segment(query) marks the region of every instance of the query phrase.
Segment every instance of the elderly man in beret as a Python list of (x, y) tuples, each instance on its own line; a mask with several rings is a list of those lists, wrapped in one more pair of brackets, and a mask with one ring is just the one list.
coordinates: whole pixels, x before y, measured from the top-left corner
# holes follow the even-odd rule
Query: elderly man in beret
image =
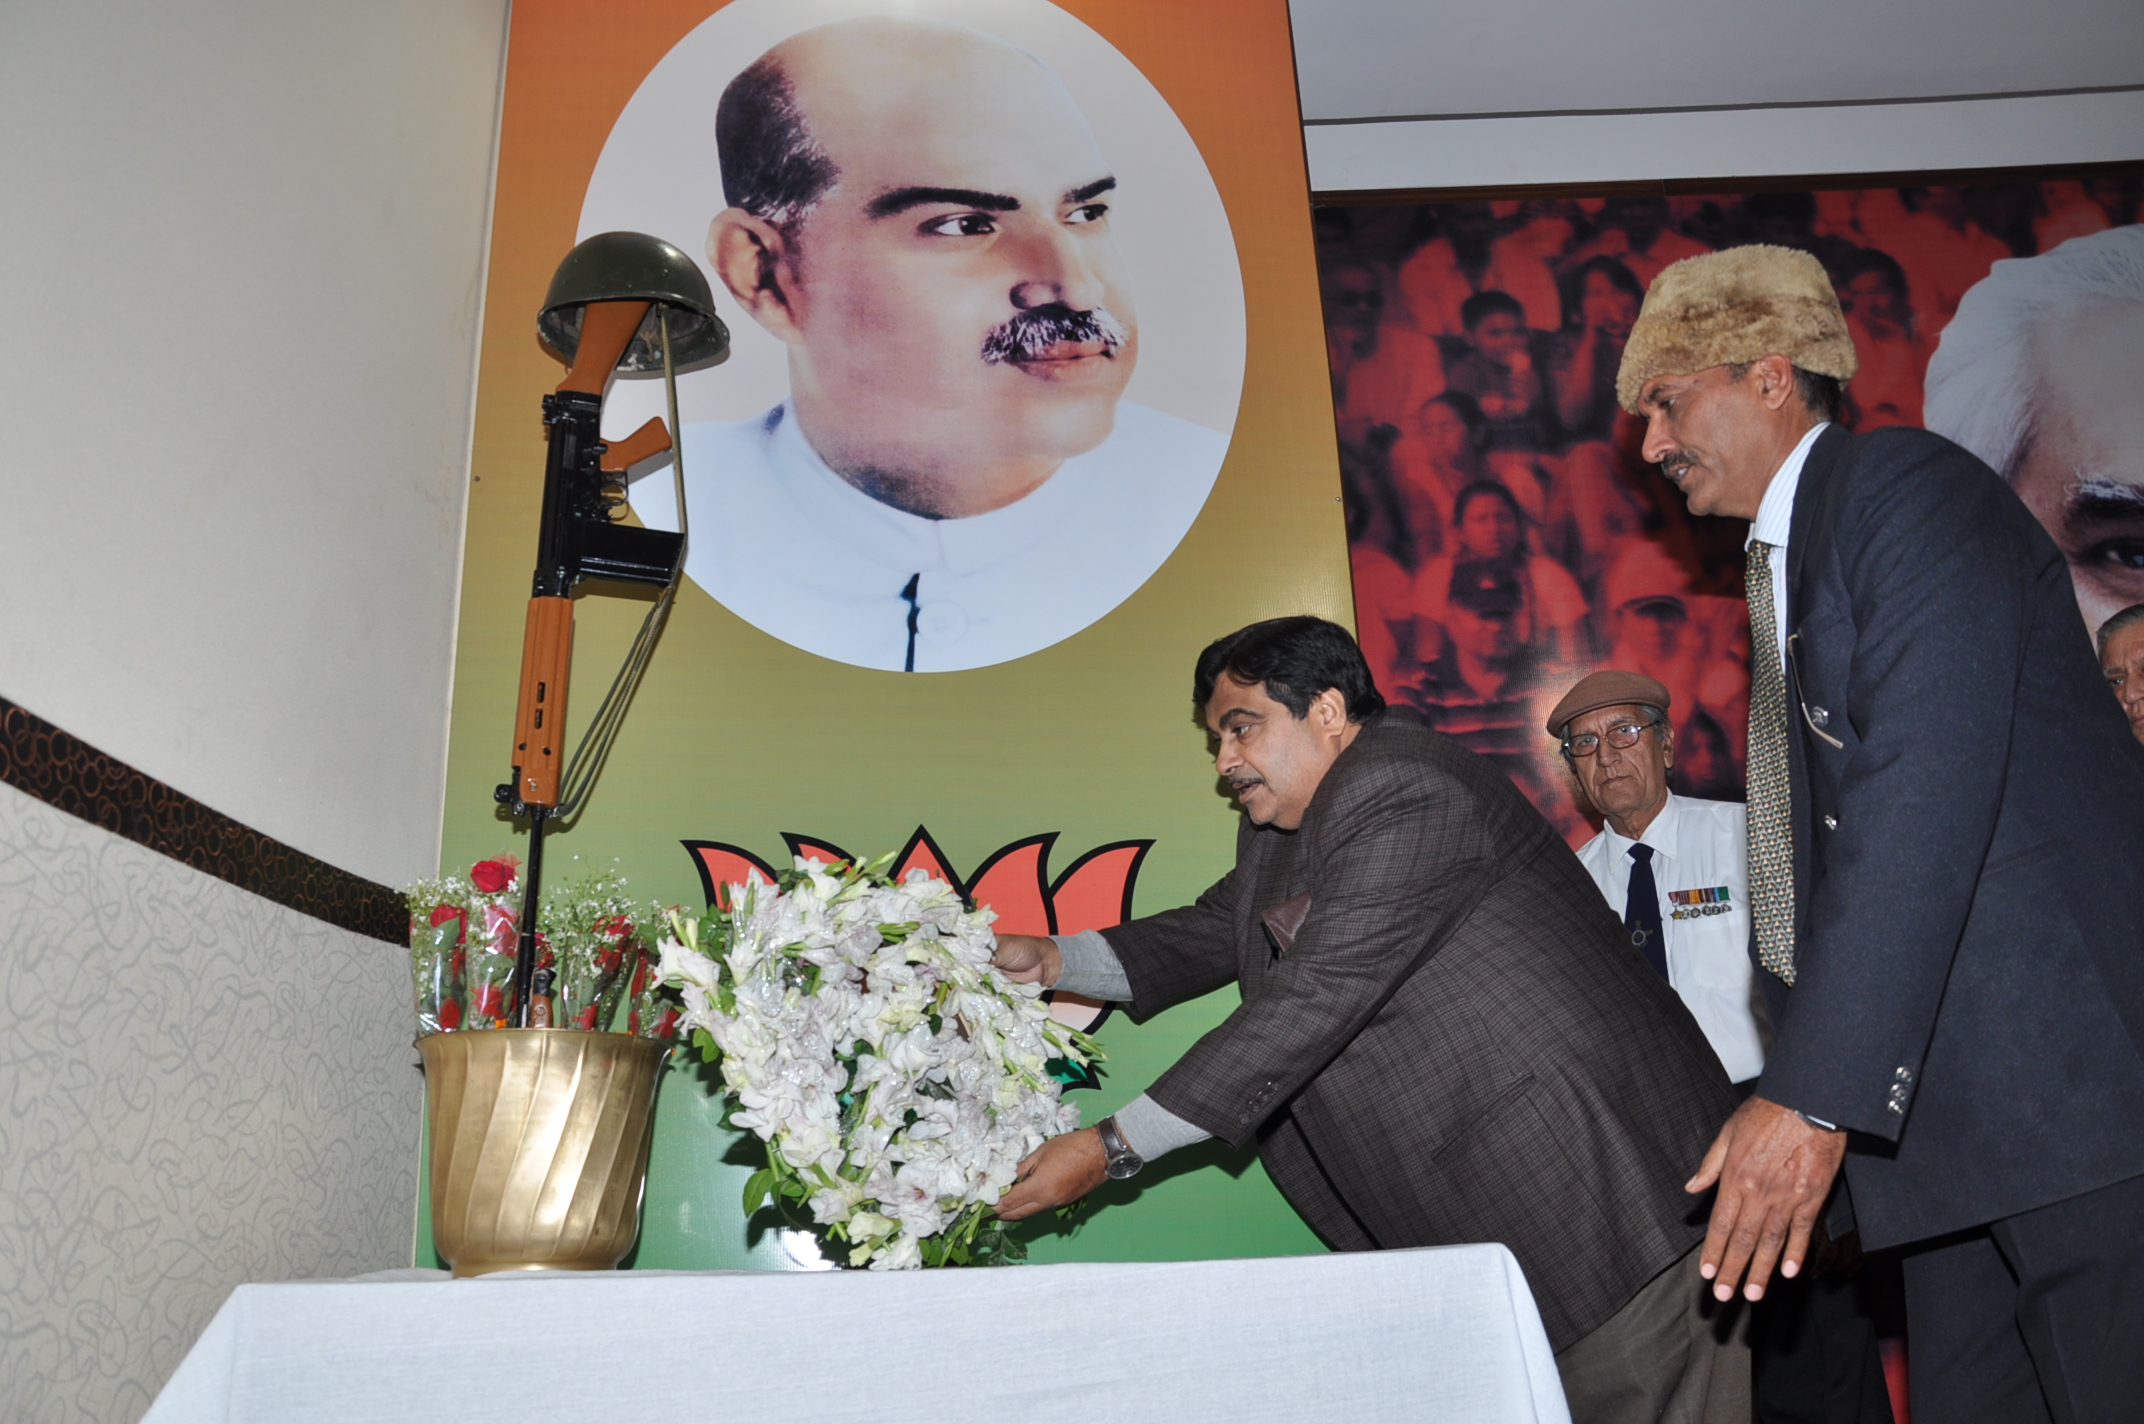
[(1856, 1224), (1867, 1247), (1903, 1246), (1915, 1421), (2133, 1420), (2144, 1393), (2144, 1069), (2144, 927), (2106, 887), (2130, 883), (2144, 858), (2144, 753), (2105, 691), (2060, 551), (2004, 481), (1973, 455), (1926, 431), (1894, 427), (1854, 436), (1832, 423), (1857, 358), (1827, 274), (1806, 252), (1756, 245), (1692, 257), (1664, 269), (1649, 291), (1618, 371), (1618, 401), (1647, 422), (1644, 449), (1698, 512), (1751, 520), (1745, 579), (1753, 634), (1747, 820), (1754, 951), (1775, 1035), (1762, 1076), (1700, 1163), (1689, 1190), (1717, 1189), (1701, 1262), (1718, 1295), (1762, 1296), (1773, 1272), (1799, 1274), (1819, 1215)]
[(1602, 670), (1579, 680), (1549, 714), (1547, 730), (1561, 740), (1562, 754), (1582, 794), (1605, 821), (1603, 830), (1577, 852), (1580, 860), (1624, 924), (1634, 947), (1688, 1006), (1733, 1084), (1753, 1081), (1762, 1069), (1764, 1050), (1749, 956), (1743, 806), (1674, 795), (1667, 786), (1675, 749), (1668, 687), (1651, 677), (1630, 671)]

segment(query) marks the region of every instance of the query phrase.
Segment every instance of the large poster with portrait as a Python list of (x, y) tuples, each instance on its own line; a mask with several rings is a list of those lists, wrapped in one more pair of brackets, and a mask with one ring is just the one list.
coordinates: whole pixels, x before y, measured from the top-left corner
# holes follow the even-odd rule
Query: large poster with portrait
[(1614, 373), (1647, 285), (1671, 261), (1724, 247), (1761, 241), (1811, 251), (1831, 275), (1860, 357), (1841, 420), (1852, 429), (1921, 424), (1967, 446), (2007, 478), (2067, 555), (2087, 626), (2144, 599), (2144, 412), (2124, 375), (2144, 359), (2144, 173), (2120, 172), (1993, 183), (1320, 207), (1315, 219), (1360, 635), (1384, 692), (1499, 763), (1576, 845), (1594, 832), (1543, 723), (1548, 710), (1581, 675), (1605, 666), (1647, 673), (1669, 688), (1676, 735), (1672, 787), (1696, 798), (1741, 799), (1750, 657), (1740, 521), (1693, 516), (1662, 474), (1639, 457), (1640, 424), (1615, 404)]
[[(1059, 643), (1122, 604), (1173, 552), (1208, 499), (1234, 426), (1244, 369), (1244, 290), (1227, 212), (1196, 144), (1153, 84), (1096, 30), (1051, 4), (925, 5), (888, 16), (883, 5), (736, 0), (687, 33), (646, 76), (610, 129), (581, 204), (577, 236), (621, 229), (654, 233), (699, 256), (739, 313), (728, 363), (687, 377), (680, 395), (689, 504), (724, 512), (693, 541), (687, 576), (754, 627), (808, 652), (860, 667), (929, 673), (999, 664)], [(611, 401), (620, 432), (662, 413), (659, 385), (636, 381)], [(633, 507), (651, 525), (675, 527), (669, 482), (657, 477), (634, 489)]]
[[(506, 772), (545, 454), (540, 405), (565, 372), (537, 343), (535, 319), (554, 269), (579, 239), (618, 229), (654, 234), (697, 264), (733, 337), (728, 358), (680, 377), (681, 510), (663, 461), (628, 470), (629, 519), (688, 534), (684, 585), (588, 803), (546, 836), (546, 882), (615, 867), (636, 895), (697, 908), (717, 883), (786, 865), (792, 855), (877, 857), (940, 874), (1019, 933), (1075, 932), (1189, 902), (1231, 866), (1236, 818), (1191, 711), (1192, 663), (1206, 642), (1256, 619), (1300, 611), (1351, 617), (1343, 519), (1285, 0), (640, 0), (521, 0), (511, 20), (486, 298), (445, 818), (449, 866), (526, 845), (491, 793)], [(1036, 1259), (1162, 1259), (1322, 1250), (1247, 1154), (1206, 1145), (1098, 1195), (1105, 1208), (1025, 1227)], [(752, 1156), (699, 1078), (681, 1070), (665, 1082), (637, 1265), (679, 1267), (815, 1265), (808, 1236), (739, 1211)], [(1104, 1072), (1070, 1089), (1089, 1123), (1134, 1097), (1235, 1004), (1225, 992), (1138, 1025), (1108, 1017)], [(567, 742), (578, 739), (647, 605), (586, 589), (578, 599)], [(602, 426), (613, 440), (668, 412), (661, 380), (616, 380)], [(1059, 1013), (1090, 1023), (1101, 1005), (1059, 1002)]]

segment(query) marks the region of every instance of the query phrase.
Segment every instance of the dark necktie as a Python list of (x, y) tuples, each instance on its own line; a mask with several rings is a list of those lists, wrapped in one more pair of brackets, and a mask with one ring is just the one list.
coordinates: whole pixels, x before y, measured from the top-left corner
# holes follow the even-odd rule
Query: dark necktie
[(1632, 846), (1629, 853), (1632, 862), (1624, 922), (1634, 945), (1664, 981), (1669, 977), (1664, 951), (1663, 931), (1657, 887), (1651, 864), (1654, 848), (1641, 843)]

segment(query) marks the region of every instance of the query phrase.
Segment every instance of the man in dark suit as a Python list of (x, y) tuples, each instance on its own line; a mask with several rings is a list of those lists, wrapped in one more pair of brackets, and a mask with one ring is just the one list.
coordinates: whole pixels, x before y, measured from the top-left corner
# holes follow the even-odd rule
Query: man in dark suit
[(2129, 1420), (2144, 1410), (2144, 939), (2122, 893), (2144, 863), (2144, 755), (2102, 689), (2061, 554), (2015, 495), (1978, 459), (1925, 431), (1891, 428), (1856, 437), (1829, 423), (1856, 359), (1830, 283), (1809, 255), (1758, 246), (1693, 257), (1664, 270), (1649, 293), (1619, 372), (1619, 399), (1649, 424), (1644, 448), (1699, 512), (1752, 519), (1747, 581), (1753, 632), (1748, 811), (1754, 940), (1776, 1037), (1755, 1093), (1722, 1129), (1690, 1186), (1718, 1189), (1702, 1259), (1718, 1295), (1760, 1297), (1774, 1267), (1795, 1276), (1843, 1160), (1845, 1187), (1831, 1209), (1873, 1248), (1920, 1242), (1904, 1261), (1915, 1421)]
[(1683, 1004), (1634, 949), (1572, 853), (1508, 779), (1458, 743), (1384, 707), (1353, 639), (1327, 621), (1301, 616), (1254, 625), (1208, 646), (1197, 663), (1194, 698), (1217, 744), (1216, 764), (1243, 811), (1235, 869), (1191, 906), (1063, 940), (1001, 936), (998, 963), (1014, 977), (1126, 1002), (1135, 1020), (1236, 982), (1242, 1005), (1119, 1115), (1039, 1149), (998, 1209), (1011, 1220), (1078, 1197), (1164, 1151), (1213, 1135), (1237, 1146), (1256, 1138), (1267, 1172), (1313, 1228), (1340, 1250), (1499, 1240), (1525, 1268), (1580, 1421), (1747, 1419), (1747, 1347), (1716, 1332), (1696, 1265), (1697, 1217), (1681, 1189), (1685, 1161), (1704, 1147), (1733, 1106), (1724, 1073)]

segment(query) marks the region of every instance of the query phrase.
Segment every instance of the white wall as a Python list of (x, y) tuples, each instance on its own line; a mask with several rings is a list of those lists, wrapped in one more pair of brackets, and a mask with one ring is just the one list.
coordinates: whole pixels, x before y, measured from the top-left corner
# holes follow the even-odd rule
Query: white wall
[(394, 885), (436, 868), (482, 265), (506, 0), (13, 0), (0, 8), (0, 485), (0, 695), (252, 827), (357, 874)]
[[(0, 27), (0, 695), (241, 822), (356, 874), (393, 885), (436, 869), (490, 171), (508, 0), (6, 0)], [(10, 1022), (0, 1037), (0, 1418), (55, 1424), (136, 1419), (224, 1296), (242, 1281), (347, 1274), (410, 1262), (419, 1106), (405, 950), (323, 925), (0, 786), (0, 985)]]
[(2131, 0), (1900, 0), (1790, 0), (1761, 7), (1690, 0), (1629, 0), (1591, 5), (1562, 0), (1290, 0), (1313, 188), (1322, 190), (1576, 183), (2077, 163), (2144, 158), (2144, 7)]

